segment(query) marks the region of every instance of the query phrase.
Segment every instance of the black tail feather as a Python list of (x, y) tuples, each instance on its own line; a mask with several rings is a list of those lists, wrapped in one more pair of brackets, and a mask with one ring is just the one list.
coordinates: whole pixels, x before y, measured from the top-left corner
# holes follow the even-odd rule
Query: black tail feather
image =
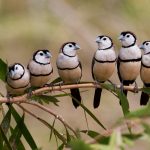
[(79, 101), (81, 104), (81, 99), (80, 92), (78, 88), (74, 88), (76, 89), (70, 89), (72, 97), (74, 97), (72, 98), (72, 102), (75, 108), (76, 108), (80, 105), (73, 99), (74, 98)]
[(100, 106), (100, 101), (102, 89), (100, 88), (96, 88), (95, 91), (94, 97), (93, 106), (94, 108), (98, 108), (99, 104)]
[(142, 92), (140, 100), (140, 105), (146, 105), (148, 103), (149, 99), (149, 95), (143, 92)]

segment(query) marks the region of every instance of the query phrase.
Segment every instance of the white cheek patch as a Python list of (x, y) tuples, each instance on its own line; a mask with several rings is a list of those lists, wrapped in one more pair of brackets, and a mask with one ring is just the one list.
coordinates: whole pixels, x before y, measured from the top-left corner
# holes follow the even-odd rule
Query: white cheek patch
[(69, 49), (65, 49), (64, 48), (63, 53), (69, 56), (75, 56), (76, 54), (76, 50), (72, 48), (67, 48)]
[(50, 58), (46, 58), (43, 56), (39, 56), (35, 57), (36, 62), (38, 62), (44, 64), (49, 63), (50, 62)]

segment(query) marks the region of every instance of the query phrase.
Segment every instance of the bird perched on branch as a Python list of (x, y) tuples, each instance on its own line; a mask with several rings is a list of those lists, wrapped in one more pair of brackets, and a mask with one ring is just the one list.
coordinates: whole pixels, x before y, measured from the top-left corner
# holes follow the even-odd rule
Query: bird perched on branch
[[(104, 82), (108, 80), (112, 75), (115, 69), (116, 59), (116, 55), (114, 50), (113, 43), (111, 38), (105, 35), (101, 35), (96, 38), (96, 42), (98, 43), (98, 48), (94, 55), (92, 62), (92, 73), (93, 79), (97, 82), (103, 83)], [(96, 108), (99, 106), (100, 102), (101, 95), (102, 89), (100, 88), (96, 88), (95, 90), (93, 106)]]
[(32, 60), (29, 62), (28, 67), (30, 74), (30, 80), (31, 86), (37, 87), (41, 87), (45, 85), (51, 78), (53, 71), (53, 70), (50, 60), (52, 56), (50, 52), (48, 51), (50, 50), (40, 50), (36, 51), (33, 55)]
[[(64, 43), (60, 49), (60, 52), (58, 56), (56, 64), (58, 69), (58, 72), (60, 76), (64, 83), (79, 83), (82, 75), (82, 71), (81, 64), (76, 53), (77, 50), (81, 48), (76, 44), (78, 43), (72, 42), (66, 42), (68, 43)], [(76, 108), (80, 105), (74, 100), (74, 98), (79, 101), (80, 104), (81, 102), (81, 98), (80, 93), (78, 88), (74, 88), (76, 89), (71, 89), (72, 101), (75, 108)]]
[[(141, 51), (137, 45), (136, 42), (136, 38), (135, 34), (129, 31), (125, 31), (120, 34), (119, 39), (120, 40), (122, 44), (122, 48), (120, 50), (117, 63), (118, 74), (120, 81), (123, 84), (121, 85), (126, 85), (133, 84), (135, 82), (135, 89), (137, 85), (135, 81), (136, 79), (140, 72), (141, 64), (141, 60), (142, 54), (141, 56)], [(127, 91), (125, 90), (123, 90), (124, 94), (127, 95)]]
[[(145, 87), (150, 87), (150, 41), (146, 41), (139, 47), (144, 50), (144, 53), (142, 57), (141, 69), (140, 73), (141, 79), (143, 82)], [(140, 104), (142, 105), (146, 105), (147, 104), (149, 99), (149, 95), (143, 92), (142, 92), (140, 100)]]
[(6, 84), (7, 91), (9, 95), (16, 95), (23, 94), (25, 91), (30, 85), (30, 75), (28, 71), (24, 66), (19, 63), (14, 63), (14, 64), (9, 66), (8, 69), (8, 71), (6, 79), (7, 85)]

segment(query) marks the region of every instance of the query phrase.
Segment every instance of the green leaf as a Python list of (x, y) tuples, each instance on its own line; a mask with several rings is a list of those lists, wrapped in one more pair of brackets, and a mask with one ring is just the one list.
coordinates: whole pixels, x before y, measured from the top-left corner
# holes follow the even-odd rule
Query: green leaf
[(58, 138), (56, 134), (55, 133), (54, 131), (54, 135), (57, 147), (57, 149), (59, 145), (58, 144)]
[(22, 135), (21, 129), (23, 124), (24, 124), (24, 114), (19, 121), (18, 123), (17, 121), (17, 124), (15, 128), (12, 132), (10, 139), (9, 137), (9, 141), (10, 143), (12, 148), (14, 149), (18, 149), (18, 144), (20, 143), (20, 139)]
[(105, 126), (101, 123), (95, 115), (86, 107), (75, 98), (70, 95), (70, 97), (71, 97), (84, 109), (95, 121), (96, 122), (104, 129), (106, 130)]
[(34, 95), (30, 98), (33, 100), (35, 100), (41, 103), (43, 103), (43, 102), (47, 104), (51, 103), (50, 102), (57, 106), (59, 106), (57, 103), (60, 101), (53, 96), (47, 95)]
[(142, 137), (144, 135), (140, 134), (122, 134), (123, 137), (133, 140), (136, 140)]
[(150, 95), (150, 88), (144, 87), (140, 90), (143, 90), (141, 91)]
[(123, 143), (126, 145), (133, 146), (134, 142), (135, 141), (142, 137), (144, 135), (140, 134), (122, 134)]
[(67, 128), (65, 126), (66, 130), (67, 142), (69, 143), (71, 141), (71, 137)]
[(129, 110), (129, 105), (128, 100), (124, 93), (119, 90), (117, 90), (116, 94), (117, 94), (119, 99), (120, 99), (122, 110), (125, 117), (130, 111)]
[(80, 132), (87, 134), (89, 137), (94, 138), (102, 135), (98, 134), (100, 133), (90, 130), (81, 130)]
[(55, 97), (59, 97), (70, 96), (69, 94), (71, 93), (64, 93), (66, 94), (62, 94), (52, 95)]
[(108, 137), (106, 137), (102, 135), (97, 132), (90, 130), (81, 130), (83, 131), (79, 131), (85, 133), (86, 134), (90, 137), (97, 141), (99, 143), (108, 145), (110, 139), (109, 135)]
[(0, 150), (4, 149), (3, 148), (3, 139), (1, 131), (0, 133)]
[(110, 140), (109, 145), (110, 145), (112, 149), (114, 149), (116, 144), (118, 143), (116, 143), (117, 139), (117, 134), (114, 132), (113, 132), (110, 138)]
[(99, 84), (104, 88), (110, 91), (114, 91), (115, 93), (115, 86), (111, 84), (103, 83)]
[(55, 123), (56, 119), (55, 117), (54, 119), (50, 133), (49, 142), (51, 140), (52, 136)]
[(96, 144), (92, 144), (89, 146), (93, 149), (91, 150), (114, 150), (112, 149), (111, 149), (109, 145)]
[[(21, 143), (21, 139), (19, 139), (18, 147), (17, 145), (18, 150), (25, 150), (25, 148), (22, 142)], [(10, 128), (11, 132), (12, 135), (14, 131), (14, 130), (11, 126)]]
[(102, 128), (106, 130), (106, 128), (97, 118), (88, 108), (81, 104), (79, 105), (93, 118)]
[(59, 150), (63, 150), (63, 149), (65, 145), (63, 143), (56, 149)]
[(122, 137), (123, 141), (126, 145), (133, 146), (134, 145), (134, 141), (128, 138), (124, 137), (123, 138)]
[(105, 145), (108, 145), (110, 141), (110, 136), (106, 137), (104, 137), (100, 138), (98, 142)]
[(90, 147), (91, 146), (87, 144), (83, 141), (79, 139), (78, 139), (71, 141), (69, 144), (69, 145), (71, 149), (72, 150), (94, 150)]
[(55, 79), (50, 83), (54, 83), (52, 84), (60, 82), (63, 80), (59, 77)]
[(5, 142), (5, 146), (7, 146), (3, 149), (12, 150), (11, 145), (9, 143), (9, 141), (8, 141), (6, 136), (5, 133), (4, 133), (2, 128), (1, 127), (0, 125), (0, 130), (2, 137)]
[(124, 115), (126, 115), (130, 112), (129, 109), (129, 105), (127, 97), (125, 96), (123, 92), (122, 93), (120, 89), (115, 89), (115, 87), (111, 84), (107, 84), (103, 83), (105, 84), (101, 84), (102, 87), (112, 92), (112, 91), (117, 94), (118, 97), (120, 101), (122, 109)]
[(57, 131), (54, 127), (44, 120), (40, 118), (37, 119), (39, 120), (44, 124), (50, 129), (53, 129), (54, 134), (65, 144), (66, 144), (66, 140), (67, 141), (65, 137)]
[(150, 138), (150, 126), (148, 124), (144, 123), (142, 123), (143, 126), (145, 130), (144, 131)]
[(144, 135), (140, 134), (122, 134), (122, 140), (125, 145), (133, 146), (135, 141), (142, 137)]
[(106, 128), (97, 118), (89, 109), (88, 110), (86, 106), (85, 108), (85, 106), (81, 104), (81, 107), (94, 119), (102, 128), (106, 130)]
[(6, 82), (7, 69), (8, 67), (6, 63), (1, 59), (0, 60), (0, 79), (5, 82)]
[(137, 118), (140, 117), (138, 118), (150, 116), (150, 105), (148, 105), (144, 107), (131, 112), (125, 117), (130, 118)]
[[(38, 148), (34, 140), (29, 131), (24, 123), (22, 123), (22, 127), (20, 129), (25, 139), (31, 148), (32, 149), (37, 149)], [(16, 122), (18, 122), (22, 119), (21, 118), (20, 116), (14, 108), (12, 105), (11, 108), (12, 114)]]
[(3, 119), (1, 123), (1, 127), (5, 134), (6, 135), (10, 127), (11, 115), (11, 109), (10, 107)]

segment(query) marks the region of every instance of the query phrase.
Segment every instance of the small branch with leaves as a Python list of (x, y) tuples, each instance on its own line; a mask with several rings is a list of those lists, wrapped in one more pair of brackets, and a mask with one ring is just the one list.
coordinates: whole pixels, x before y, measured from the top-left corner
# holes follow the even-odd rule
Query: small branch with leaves
[[(116, 89), (120, 89), (121, 87), (121, 85), (117, 85), (105, 84), (100, 84), (93, 82), (88, 82), (84, 83), (74, 84), (62, 85), (58, 85), (50, 86), (52, 85), (44, 87), (43, 87), (32, 91), (32, 95), (38, 95), (46, 92), (50, 92), (50, 93), (54, 91), (62, 91), (67, 89), (82, 88), (101, 88), (108, 89), (110, 91), (115, 91)], [(14, 97), (10, 97), (9, 102), (10, 103), (20, 102), (24, 102), (28, 100), (29, 98), (29, 96), (27, 92), (26, 94), (19, 96)], [(135, 86), (123, 86), (123, 89), (133, 92), (135, 91)], [(0, 103), (6, 103), (8, 102), (8, 98), (6, 97), (0, 97)], [(140, 91), (142, 88), (143, 87), (139, 87), (138, 90)]]

